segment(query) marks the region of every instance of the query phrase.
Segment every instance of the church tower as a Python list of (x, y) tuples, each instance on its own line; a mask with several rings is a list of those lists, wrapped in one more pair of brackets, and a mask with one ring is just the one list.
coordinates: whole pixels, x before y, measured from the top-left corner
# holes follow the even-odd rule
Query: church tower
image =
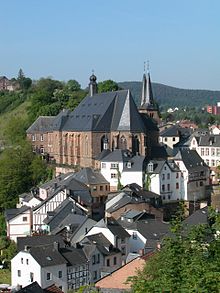
[(89, 91), (89, 96), (92, 96), (98, 92), (98, 86), (96, 82), (97, 79), (93, 72), (91, 76), (90, 76)]
[(144, 66), (144, 71), (142, 84), (141, 103), (139, 108), (139, 112), (142, 113), (148, 114), (148, 116), (152, 118), (158, 123), (160, 122), (158, 105), (155, 102), (153, 96), (153, 94), (151, 82), (149, 68), (149, 64), (148, 62), (147, 71), (147, 75), (145, 72), (145, 63)]

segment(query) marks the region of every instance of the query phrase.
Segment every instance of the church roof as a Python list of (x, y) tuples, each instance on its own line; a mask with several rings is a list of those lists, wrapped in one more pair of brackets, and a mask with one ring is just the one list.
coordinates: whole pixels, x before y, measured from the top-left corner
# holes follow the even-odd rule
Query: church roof
[(52, 126), (55, 119), (55, 116), (39, 116), (35, 122), (28, 128), (26, 132), (32, 134), (30, 133), (43, 132), (48, 132), (52, 131)]
[(85, 97), (81, 103), (75, 108), (73, 112), (69, 113), (66, 115), (58, 115), (54, 122), (54, 128), (58, 128), (64, 131), (122, 131), (145, 132), (147, 127), (138, 111), (135, 103), (129, 90), (122, 90), (120, 91), (108, 92), (104, 93), (94, 94), (93, 96), (89, 96)]

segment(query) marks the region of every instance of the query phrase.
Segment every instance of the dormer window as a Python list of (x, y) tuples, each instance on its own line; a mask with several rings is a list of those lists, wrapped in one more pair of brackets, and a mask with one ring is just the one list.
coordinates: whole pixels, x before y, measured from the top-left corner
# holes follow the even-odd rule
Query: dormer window
[(127, 168), (131, 168), (131, 162), (127, 162)]
[(153, 172), (153, 163), (149, 163), (148, 166), (148, 172)]

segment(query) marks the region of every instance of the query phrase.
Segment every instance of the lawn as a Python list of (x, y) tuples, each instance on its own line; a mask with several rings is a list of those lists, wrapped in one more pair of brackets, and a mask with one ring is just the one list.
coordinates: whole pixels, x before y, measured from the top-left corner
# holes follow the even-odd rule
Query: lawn
[(0, 284), (9, 284), (10, 286), (11, 282), (11, 273), (9, 269), (0, 269)]

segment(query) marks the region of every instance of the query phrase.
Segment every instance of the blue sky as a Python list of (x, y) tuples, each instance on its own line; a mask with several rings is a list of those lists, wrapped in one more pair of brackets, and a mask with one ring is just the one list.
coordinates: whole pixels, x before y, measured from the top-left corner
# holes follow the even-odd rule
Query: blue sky
[(110, 79), (117, 81), (142, 80), (144, 61), (149, 60), (150, 64), (151, 77), (153, 81), (182, 88), (194, 88), (220, 90), (220, 19), (219, 15), (220, 7), (220, 1), (216, 0), (150, 0), (40, 0), (0, 0), (0, 22), (1, 28), (0, 51), (0, 75), (5, 75), (10, 78), (17, 75), (19, 68), (23, 69), (24, 73), (34, 79), (50, 76), (60, 80), (76, 79), (83, 87), (87, 86), (89, 76), (93, 68), (99, 81)]

